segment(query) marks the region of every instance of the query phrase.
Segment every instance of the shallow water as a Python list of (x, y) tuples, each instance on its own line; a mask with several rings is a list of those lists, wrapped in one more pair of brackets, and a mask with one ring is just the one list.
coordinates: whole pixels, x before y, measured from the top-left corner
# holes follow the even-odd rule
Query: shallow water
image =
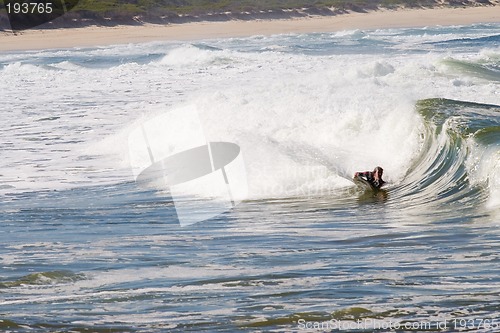
[[(398, 331), (493, 331), (500, 326), (499, 232), (500, 210), (500, 63), (499, 24), (460, 27), (366, 31), (199, 41), (193, 44), (165, 43), (0, 54), (0, 87), (3, 104), (0, 161), (0, 328), (5, 331), (229, 332), (352, 331)], [(197, 110), (207, 140), (234, 142), (241, 147), (248, 185), (248, 197), (228, 212), (193, 225), (180, 227), (171, 193), (136, 185), (131, 167), (129, 133), (143, 121), (187, 107)], [(363, 192), (348, 179), (354, 172), (372, 169), (375, 165), (383, 165), (388, 186), (382, 193)]]

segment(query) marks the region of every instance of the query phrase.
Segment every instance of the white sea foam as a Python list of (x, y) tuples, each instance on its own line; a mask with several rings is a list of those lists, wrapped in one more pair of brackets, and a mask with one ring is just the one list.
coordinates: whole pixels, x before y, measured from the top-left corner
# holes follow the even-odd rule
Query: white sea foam
[(470, 155), (466, 162), (470, 177), (471, 184), (477, 186), (485, 186), (489, 193), (488, 202), (487, 200), (486, 207), (490, 210), (500, 212), (500, 150), (498, 146), (482, 147), (476, 144), (474, 140), (470, 140), (469, 145), (470, 151)]
[[(8, 150), (2, 150), (0, 166), (2, 192), (63, 188), (133, 180), (128, 161), (127, 134), (142, 119), (187, 106), (196, 108), (209, 141), (233, 141), (241, 147), (247, 170), (251, 197), (323, 194), (350, 185), (348, 178), (356, 171), (370, 170), (377, 165), (384, 167), (387, 179), (395, 184), (402, 178), (420, 147), (421, 120), (414, 110), (415, 100), (436, 96), (498, 104), (499, 98), (496, 86), (486, 82), (471, 81), (467, 84), (455, 84), (464, 78), (452, 77), (447, 68), (439, 63), (444, 56), (437, 54), (385, 55), (375, 54), (315, 56), (277, 52), (240, 52), (222, 49), (221, 41), (213, 41), (217, 48), (201, 48), (190, 45), (149, 44), (120, 46), (86, 51), (74, 50), (40, 53), (48, 67), (31, 63), (29, 54), (21, 63), (17, 55), (1, 57), (7, 64), (0, 72), (4, 104), (8, 106), (3, 113), (5, 131), (1, 135), (1, 140), (11, 145)], [(89, 55), (97, 59), (122, 55), (126, 58), (105, 67), (88, 68), (70, 59)], [(163, 53), (164, 57), (141, 64), (125, 57)], [(251, 40), (253, 44), (266, 43), (280, 46), (280, 36)], [(359, 32), (335, 34), (335, 38), (359, 38)], [(405, 36), (425, 40), (422, 36)], [(57, 57), (53, 65), (49, 59)]]

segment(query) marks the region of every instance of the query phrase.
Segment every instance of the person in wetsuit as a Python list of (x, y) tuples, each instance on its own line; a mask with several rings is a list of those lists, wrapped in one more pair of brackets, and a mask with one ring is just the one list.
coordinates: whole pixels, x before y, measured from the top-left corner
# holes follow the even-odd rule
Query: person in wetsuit
[(386, 183), (383, 179), (382, 181), (383, 170), (381, 167), (377, 166), (373, 171), (373, 172), (369, 171), (363, 172), (356, 172), (354, 176), (354, 179), (358, 177), (363, 179), (369, 182), (374, 188), (379, 189)]

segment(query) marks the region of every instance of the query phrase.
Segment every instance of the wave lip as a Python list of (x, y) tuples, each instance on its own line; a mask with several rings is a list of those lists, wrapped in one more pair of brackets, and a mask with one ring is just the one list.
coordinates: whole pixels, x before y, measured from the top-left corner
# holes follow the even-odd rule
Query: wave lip
[(433, 212), (445, 209), (460, 210), (476, 208), (478, 204), (491, 208), (495, 208), (500, 198), (498, 188), (498, 177), (500, 161), (500, 106), (474, 103), (444, 99), (428, 99), (417, 102), (417, 110), (425, 120), (424, 145), (419, 155), (415, 158), (414, 163), (401, 183), (396, 186), (393, 196), (397, 198), (397, 204), (408, 207), (424, 207), (428, 210), (434, 207)]
[(451, 58), (447, 58), (442, 62), (447, 66), (453, 71), (473, 77), (489, 81), (496, 82), (500, 82), (500, 61), (496, 60), (487, 60), (473, 61), (459, 60)]

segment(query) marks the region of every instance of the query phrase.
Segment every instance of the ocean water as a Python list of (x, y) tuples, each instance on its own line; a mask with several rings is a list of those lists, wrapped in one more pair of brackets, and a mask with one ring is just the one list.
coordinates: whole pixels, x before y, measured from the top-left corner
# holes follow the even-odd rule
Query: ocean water
[[(7, 332), (369, 332), (471, 331), (492, 332), (500, 328), (500, 24), (282, 35), (185, 42), (161, 42), (86, 48), (0, 53), (0, 199), (0, 330)], [(133, 130), (166, 114), (182, 114), (183, 110), (195, 110), (205, 138), (211, 142), (231, 142), (240, 146), (248, 189), (245, 200), (222, 214), (188, 226), (181, 227), (172, 194), (165, 189), (139, 186), (134, 179), (129, 137)], [(379, 165), (385, 169), (386, 189), (376, 193), (359, 188), (349, 179), (354, 172), (370, 170)], [(168, 132), (183, 139), (183, 129), (174, 125)], [(194, 195), (193, 214), (200, 210)]]

